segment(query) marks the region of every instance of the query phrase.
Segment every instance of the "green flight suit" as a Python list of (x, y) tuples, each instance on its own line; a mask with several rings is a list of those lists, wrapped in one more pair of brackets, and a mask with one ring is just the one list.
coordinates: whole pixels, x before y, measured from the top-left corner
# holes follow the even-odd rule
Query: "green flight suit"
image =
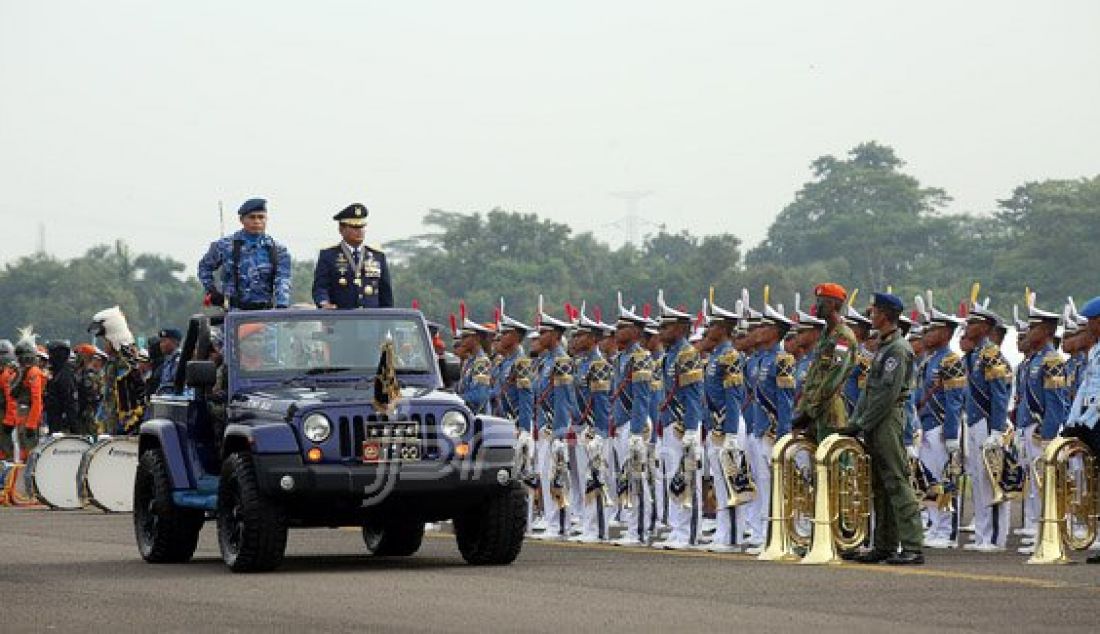
[(795, 411), (796, 415), (806, 415), (812, 420), (818, 443), (845, 426), (847, 416), (841, 391), (854, 366), (859, 346), (855, 335), (847, 325), (840, 323), (831, 331), (823, 332), (814, 351), (815, 356), (808, 370)]
[(923, 544), (919, 505), (909, 481), (909, 466), (902, 439), (905, 417), (905, 408), (913, 378), (913, 351), (899, 330), (895, 329), (880, 337), (880, 347), (871, 364), (866, 389), (859, 399), (850, 421), (850, 428), (862, 430), (866, 447), (871, 459), (872, 491), (875, 516), (874, 549), (881, 551), (895, 552), (899, 543), (904, 550), (919, 551)]

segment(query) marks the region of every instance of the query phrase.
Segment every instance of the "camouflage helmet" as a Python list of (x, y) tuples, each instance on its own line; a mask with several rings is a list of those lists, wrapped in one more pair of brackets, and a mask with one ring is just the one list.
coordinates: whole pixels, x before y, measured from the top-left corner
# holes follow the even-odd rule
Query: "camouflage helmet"
[(7, 339), (0, 339), (0, 365), (14, 363), (16, 359), (15, 347), (11, 341)]

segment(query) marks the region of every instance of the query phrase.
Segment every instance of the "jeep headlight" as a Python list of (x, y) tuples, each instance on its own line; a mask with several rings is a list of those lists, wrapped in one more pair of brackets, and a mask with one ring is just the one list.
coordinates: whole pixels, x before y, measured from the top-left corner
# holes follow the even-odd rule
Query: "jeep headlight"
[(455, 410), (450, 410), (443, 415), (441, 422), (441, 427), (444, 434), (451, 438), (460, 438), (466, 433), (468, 424), (465, 416), (462, 412)]
[(325, 415), (318, 413), (313, 413), (306, 417), (303, 423), (303, 434), (309, 440), (315, 443), (322, 443), (330, 437), (332, 430), (331, 422)]

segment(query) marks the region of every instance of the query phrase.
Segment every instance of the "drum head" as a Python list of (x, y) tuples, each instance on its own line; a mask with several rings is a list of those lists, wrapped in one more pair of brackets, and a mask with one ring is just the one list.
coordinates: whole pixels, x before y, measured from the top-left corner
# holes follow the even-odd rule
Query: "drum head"
[(99, 443), (90, 450), (83, 476), (84, 485), (90, 502), (98, 508), (111, 512), (131, 512), (134, 482), (138, 460), (138, 440), (133, 438), (113, 438)]
[(66, 509), (78, 509), (83, 507), (77, 476), (83, 455), (91, 446), (89, 442), (79, 437), (62, 436), (49, 439), (35, 450), (31, 475), (33, 489), (39, 500), (53, 508)]

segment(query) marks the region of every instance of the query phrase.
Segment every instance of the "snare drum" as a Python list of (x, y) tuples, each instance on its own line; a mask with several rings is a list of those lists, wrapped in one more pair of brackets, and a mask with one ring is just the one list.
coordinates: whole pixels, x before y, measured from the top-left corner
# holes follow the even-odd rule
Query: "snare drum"
[(138, 439), (133, 437), (101, 437), (84, 455), (79, 471), (78, 480), (87, 502), (107, 512), (131, 512), (134, 483), (138, 459)]
[(91, 443), (82, 437), (58, 435), (50, 438), (39, 444), (28, 460), (27, 469), (31, 476), (31, 485), (34, 495), (42, 502), (54, 509), (79, 509), (84, 506), (77, 477), (84, 453), (91, 447)]

